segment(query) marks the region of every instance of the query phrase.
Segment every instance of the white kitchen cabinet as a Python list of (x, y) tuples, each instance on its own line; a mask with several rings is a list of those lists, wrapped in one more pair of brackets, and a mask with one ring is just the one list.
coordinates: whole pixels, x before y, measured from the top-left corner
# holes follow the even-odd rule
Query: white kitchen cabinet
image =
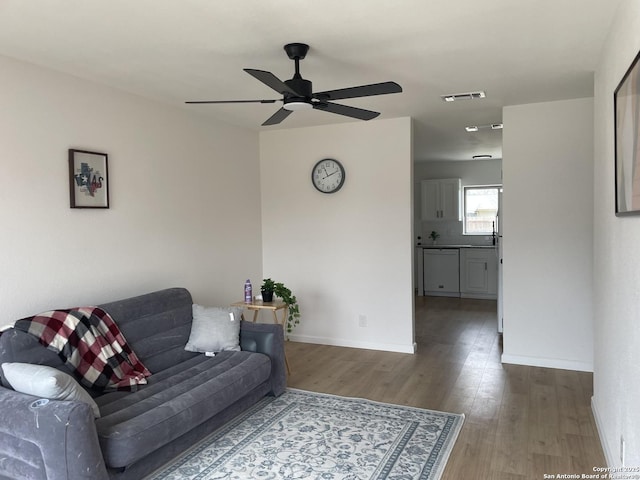
[(496, 251), (494, 248), (460, 248), (460, 287), (461, 297), (497, 299), (498, 267)]
[(425, 295), (460, 297), (459, 272), (459, 251), (457, 248), (453, 249), (447, 249), (429, 248), (424, 250), (424, 266), (423, 270)]
[(442, 179), (438, 180), (421, 180), (421, 196), (422, 220), (461, 220), (460, 202), (461, 188), (461, 179)]

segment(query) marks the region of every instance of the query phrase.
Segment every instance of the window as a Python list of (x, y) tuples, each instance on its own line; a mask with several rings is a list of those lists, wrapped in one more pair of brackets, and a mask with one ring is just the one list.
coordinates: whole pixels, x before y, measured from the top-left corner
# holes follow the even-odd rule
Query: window
[(499, 196), (500, 186), (466, 186), (464, 189), (464, 226), (463, 232), (467, 235), (490, 235), (496, 231), (497, 225), (497, 216), (499, 204)]

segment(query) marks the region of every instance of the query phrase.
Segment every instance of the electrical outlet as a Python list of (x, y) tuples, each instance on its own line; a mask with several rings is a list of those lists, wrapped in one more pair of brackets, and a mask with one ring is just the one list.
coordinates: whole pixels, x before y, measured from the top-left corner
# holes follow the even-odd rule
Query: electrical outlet
[(365, 328), (366, 326), (367, 328), (367, 319), (366, 315), (360, 314), (358, 318), (359, 320), (359, 327)]
[(623, 436), (621, 434), (620, 441), (620, 458), (621, 466), (624, 467), (625, 465), (625, 441)]

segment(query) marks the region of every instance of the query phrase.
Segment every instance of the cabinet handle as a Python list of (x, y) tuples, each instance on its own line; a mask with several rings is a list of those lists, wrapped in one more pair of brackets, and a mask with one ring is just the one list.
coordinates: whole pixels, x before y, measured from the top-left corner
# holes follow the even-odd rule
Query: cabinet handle
[(487, 271), (488, 267), (487, 266), (487, 261), (486, 263), (485, 261), (484, 266), (485, 271)]

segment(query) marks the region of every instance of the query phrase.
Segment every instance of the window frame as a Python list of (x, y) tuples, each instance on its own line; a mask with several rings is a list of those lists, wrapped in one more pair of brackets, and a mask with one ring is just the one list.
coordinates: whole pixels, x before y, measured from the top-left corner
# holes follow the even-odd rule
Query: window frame
[[(488, 236), (492, 235), (492, 231), (484, 232), (467, 232), (467, 218), (466, 214), (467, 210), (467, 190), (495, 189), (498, 196), (498, 207), (496, 211), (496, 222), (500, 206), (500, 199), (499, 195), (503, 187), (501, 184), (490, 184), (486, 185), (463, 185), (462, 190), (462, 233), (466, 236)], [(497, 223), (495, 227), (497, 231)]]

